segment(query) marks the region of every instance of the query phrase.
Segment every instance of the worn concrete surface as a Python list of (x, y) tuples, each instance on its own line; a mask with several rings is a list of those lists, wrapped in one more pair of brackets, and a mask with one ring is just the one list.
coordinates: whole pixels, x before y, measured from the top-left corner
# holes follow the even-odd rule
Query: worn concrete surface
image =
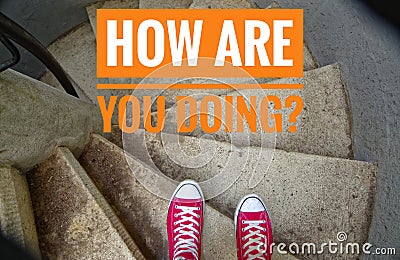
[(28, 174), (28, 180), (32, 198), (41, 251), (45, 259), (81, 259), (89, 257), (95, 259), (144, 259), (136, 245), (110, 207), (76, 160), (71, 152), (66, 148), (58, 148), (52, 156)]
[[(91, 143), (81, 157), (80, 161), (103, 194), (114, 207), (117, 213), (148, 259), (168, 259), (168, 249), (166, 229), (166, 222), (168, 205), (168, 201), (160, 198), (146, 190), (139, 182), (136, 178), (137, 175), (145, 175), (149, 176), (153, 175), (152, 170), (128, 154), (126, 158), (124, 151), (114, 144), (109, 142), (100, 136), (94, 135)], [(206, 204), (205, 211), (205, 221), (203, 229), (203, 238), (202, 247), (204, 259), (236, 259), (236, 252), (234, 228), (233, 220), (220, 213)], [(272, 259), (277, 260), (284, 259), (289, 260), (297, 259), (290, 255), (284, 255), (274, 254)], [(171, 196), (175, 186), (171, 190)]]
[[(281, 0), (279, 2), (283, 8), (304, 8), (305, 14), (305, 39), (309, 42), (313, 53), (322, 66), (339, 61), (344, 69), (344, 79), (348, 82), (352, 109), (354, 116), (353, 124), (354, 132), (355, 158), (380, 162), (380, 173), (377, 180), (382, 188), (378, 190), (378, 201), (375, 215), (376, 217), (371, 234), (371, 241), (376, 245), (393, 245), (400, 249), (400, 233), (397, 223), (400, 213), (397, 190), (400, 182), (398, 159), (395, 151), (399, 150), (399, 133), (397, 129), (399, 111), (400, 105), (395, 101), (400, 100), (398, 91), (399, 73), (398, 75), (399, 50), (396, 46), (400, 36), (393, 27), (358, 1), (354, 0), (340, 0), (336, 1), (318, 0), (297, 1)], [(83, 7), (90, 1), (71, 0), (67, 1), (50, 1), (43, 5), (41, 0), (32, 1), (19, 0), (21, 1), (4, 1), (0, 3), (1, 9), (21, 23), (36, 35), (41, 32), (43, 38), (51, 35), (54, 39), (68, 30), (59, 26), (73, 26), (80, 23), (85, 18), (85, 11)], [(36, 63), (25, 62), (23, 69), (27, 71), (32, 69), (39, 74), (43, 68)], [(60, 10), (56, 15), (48, 16), (49, 11)]]
[[(178, 96), (195, 96), (193, 97), (208, 95), (223, 95), (229, 93), (229, 89), (183, 89), (179, 90), (167, 90), (157, 94), (165, 96), (166, 108), (170, 108), (176, 104)], [(274, 79), (268, 78), (256, 78), (258, 79), (251, 78), (248, 74), (246, 78), (224, 78), (214, 79), (198, 78), (181, 80), (181, 83), (192, 84), (214, 84), (218, 83), (233, 84), (258, 84), (269, 83)], [(304, 43), (303, 53), (304, 59), (304, 70), (306, 71), (314, 69), (318, 67), (316, 62), (308, 48), (306, 43)], [(170, 83), (171, 80), (162, 79), (155, 83)], [(150, 80), (146, 80), (142, 83), (151, 83)], [(152, 96), (156, 94), (153, 90)], [(137, 93), (136, 90), (133, 94)]]
[(148, 0), (140, 0), (139, 3), (139, 8), (142, 9), (181, 9), (188, 8), (192, 2), (192, 0), (160, 0), (156, 1)]
[[(131, 79), (97, 79), (96, 74), (96, 48), (95, 37), (91, 26), (89, 22), (85, 22), (79, 27), (72, 31), (49, 46), (49, 50), (56, 58), (62, 66), (85, 94), (93, 103), (98, 104), (96, 96), (103, 95), (107, 97), (114, 95), (120, 97), (131, 94), (133, 90), (97, 90), (96, 85), (98, 83), (131, 83)], [(50, 85), (60, 88), (59, 84), (52, 74), (48, 70), (40, 80)], [(117, 110), (113, 116), (114, 123), (117, 123), (118, 115)]]
[(139, 8), (139, 0), (120, 0), (116, 1), (112, 0), (113, 1), (109, 1), (99, 2), (89, 6), (86, 9), (91, 27), (92, 25), (94, 35), (96, 35), (96, 10), (99, 9), (135, 9)]
[[(345, 85), (341, 78), (341, 72), (338, 65), (334, 64), (306, 72), (303, 80), (289, 79), (281, 79), (273, 81), (273, 83), (304, 83), (304, 89), (298, 90), (243, 90), (231, 92), (226, 94), (228, 96), (236, 96), (241, 95), (247, 98), (254, 96), (258, 97), (256, 110), (259, 115), (261, 99), (268, 95), (274, 95), (280, 98), (283, 108), (282, 110), (270, 110), (283, 114), (283, 131), (276, 134), (276, 147), (283, 150), (343, 158), (352, 158), (351, 118), (347, 94)], [(240, 142), (249, 138), (252, 145), (257, 146), (263, 146), (262, 136), (267, 142), (267, 146), (272, 148), (274, 144), (274, 137), (269, 134), (263, 135), (259, 122), (258, 125), (258, 131), (253, 133), (236, 133), (234, 134), (226, 133), (224, 127), (212, 135), (216, 140), (229, 142), (234, 139)], [(285, 99), (291, 95), (296, 95), (302, 97), (303, 101), (303, 112), (297, 116), (296, 124), (289, 123), (288, 119), (293, 110), (293, 104), (290, 108), (285, 108)], [(165, 127), (163, 131), (169, 133), (176, 133), (177, 126), (176, 107), (166, 111)], [(198, 123), (196, 130), (188, 134), (199, 137), (206, 134)], [(292, 125), (296, 126), (296, 133), (288, 133), (288, 127)], [(158, 118), (154, 113), (153, 119), (155, 122)], [(222, 116), (223, 122), (225, 119), (225, 111)], [(236, 121), (236, 112), (233, 117), (235, 123)], [(224, 104), (222, 110), (225, 110)]]
[[(59, 39), (48, 47), (49, 50), (65, 70), (84, 91), (95, 104), (96, 101), (96, 97), (98, 93), (96, 87), (97, 80), (96, 75), (96, 67), (95, 63), (96, 55), (95, 39), (89, 22), (85, 22), (80, 26), (76, 28), (65, 36)], [(59, 84), (52, 74), (47, 69), (41, 80), (48, 84), (59, 88)]]
[(78, 156), (88, 141), (91, 132), (100, 132), (102, 127), (101, 116), (98, 110), (93, 104), (82, 101), (47, 85), (41, 82), (14, 71), (8, 70), (0, 74), (0, 145), (1, 149), (0, 158), (0, 164), (13, 166), (20, 170), (27, 170), (50, 156), (53, 150), (57, 145), (61, 145), (69, 147)]
[(190, 8), (197, 9), (240, 9), (253, 8), (257, 8), (257, 7), (253, 2), (245, 0), (221, 0), (217, 1), (205, 0), (194, 0), (192, 4), (191, 3)]
[(20, 247), (24, 248), (33, 256), (39, 259), (41, 258), (33, 213), (30, 195), (27, 182), (25, 176), (19, 173), (16, 169), (9, 167), (0, 167), (0, 233), (17, 243)]
[[(168, 205), (168, 201), (161, 199), (149, 192), (139, 183), (134, 174), (146, 175), (150, 175), (152, 170), (133, 158), (128, 156), (129, 166), (126, 160), (125, 155), (123, 150), (99, 136), (94, 135), (92, 140), (87, 149), (80, 159), (81, 163), (100, 190), (112, 205), (130, 233), (133, 236), (146, 257), (150, 259), (168, 259), (168, 252), (166, 226), (166, 221)], [(205, 259), (233, 259), (236, 255), (233, 221), (206, 205), (205, 210), (205, 220), (203, 232), (203, 255)], [(171, 187), (171, 195), (175, 187)], [(130, 170), (133, 168), (134, 173)]]
[[(400, 39), (400, 31), (364, 5), (361, 1), (351, 0), (330, 1), (326, 0), (279, 0), (280, 5), (284, 8), (303, 8), (305, 20), (304, 27), (304, 36), (310, 47), (313, 54), (321, 65), (339, 62), (343, 70), (343, 77), (348, 86), (352, 115), (352, 125), (354, 144), (354, 155), (356, 159), (377, 162), (379, 166), (379, 172), (377, 178), (378, 186), (373, 223), (371, 228), (369, 241), (376, 247), (395, 247), (400, 252), (400, 228), (398, 224), (400, 217), (399, 197), (400, 183), (400, 162), (399, 158), (400, 140), (399, 124), (400, 120), (400, 90), (399, 86), (400, 78), (399, 68), (400, 64), (400, 50), (398, 46)], [(379, 257), (375, 255), (368, 258), (375, 259), (386, 259), (386, 256)]]
[[(224, 143), (203, 139), (208, 144), (201, 146), (207, 148), (202, 150), (198, 147), (199, 140), (193, 137), (179, 137), (180, 148), (169, 152), (165, 136), (162, 143), (160, 135), (146, 134), (146, 149), (156, 167), (169, 177), (179, 180), (190, 178), (199, 181), (206, 197), (216, 189), (224, 193), (212, 199), (208, 202), (220, 211), (232, 217), (237, 203), (241, 197), (249, 193), (257, 193), (264, 199), (272, 218), (276, 241), (290, 244), (291, 242), (304, 243), (308, 242), (321, 243), (336, 239), (336, 234), (341, 231), (348, 233), (348, 241), (361, 243), (366, 241), (371, 220), (376, 186), (375, 177), (377, 169), (376, 165), (365, 162), (297, 153), (290, 153), (275, 149), (271, 165), (268, 160), (271, 150), (252, 147), (239, 149)], [(201, 161), (198, 155), (203, 155), (209, 153), (214, 155), (210, 160), (195, 167), (180, 165), (180, 159), (186, 156), (183, 161)], [(241, 165), (235, 165), (234, 170), (240, 174), (237, 180), (231, 177), (230, 171), (223, 172), (233, 164), (227, 162), (245, 162)], [(249, 188), (249, 181), (253, 175), (264, 177), (254, 189)], [(218, 175), (224, 175), (226, 180), (212, 182), (212, 178)], [(225, 191), (221, 185), (226, 182), (230, 182), (231, 186)], [(353, 256), (340, 256), (349, 259)], [(325, 255), (324, 259), (329, 259), (329, 255)], [(136, 149), (141, 150), (138, 143)], [(205, 183), (206, 180), (213, 183)], [(312, 257), (303, 256), (307, 259)]]
[[(318, 63), (314, 56), (312, 54), (306, 42), (304, 42), (303, 52), (304, 64), (304, 70), (309, 70), (314, 69), (318, 67)], [(281, 7), (278, 2), (274, 1), (272, 2), (268, 0), (254, 0), (254, 3), (261, 8), (272, 9), (280, 9)], [(268, 3), (271, 2), (270, 4)]]

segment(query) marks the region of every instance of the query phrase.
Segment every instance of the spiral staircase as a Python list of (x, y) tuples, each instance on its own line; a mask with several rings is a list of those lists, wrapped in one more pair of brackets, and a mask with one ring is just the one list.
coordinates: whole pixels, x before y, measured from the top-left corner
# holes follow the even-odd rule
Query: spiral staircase
[[(52, 259), (168, 259), (166, 220), (168, 201), (153, 194), (142, 185), (144, 176), (149, 176), (146, 182), (152, 182), (151, 176), (158, 171), (177, 181), (189, 178), (199, 181), (208, 179), (225, 166), (233, 150), (247, 149), (250, 153), (249, 160), (245, 161), (241, 175), (228, 190), (206, 202), (203, 242), (203, 259), (235, 259), (236, 255), (233, 215), (236, 204), (242, 196), (248, 193), (256, 193), (263, 197), (271, 215), (276, 243), (323, 243), (337, 240), (337, 232), (346, 232), (348, 242), (367, 242), (373, 211), (376, 182), (377, 164), (353, 160), (351, 113), (347, 95), (346, 83), (342, 79), (340, 66), (336, 64), (320, 67), (305, 43), (304, 52), (304, 90), (275, 90), (268, 92), (283, 98), (292, 95), (300, 95), (304, 101), (304, 107), (297, 124), (297, 133), (292, 134), (285, 131), (277, 134), (273, 161), (253, 160), (263, 147), (255, 141), (250, 148), (230, 145), (229, 136), (220, 133), (215, 135), (215, 140), (204, 139), (202, 129), (197, 129), (189, 136), (180, 136), (181, 148), (189, 153), (198, 153), (197, 145), (201, 142), (219, 153), (204, 166), (197, 168), (184, 167), (171, 159), (165, 149), (160, 135), (143, 132), (145, 143), (136, 143), (137, 147), (146, 147), (148, 156), (142, 156), (141, 152), (124, 153), (123, 135), (116, 125), (110, 134), (102, 134), (102, 121), (97, 102), (97, 95), (130, 95), (131, 90), (97, 90), (95, 23), (96, 8), (257, 8), (256, 4), (243, 0), (164, 0), (156, 1), (140, 0), (135, 1), (103, 1), (87, 7), (89, 20), (56, 41), (48, 48), (73, 81), (80, 99), (68, 95), (48, 70), (39, 81), (9, 69), (0, 74), (0, 123), (2, 135), (0, 142), (0, 183), (0, 229), (4, 235), (15, 241), (37, 258)], [(268, 170), (259, 184), (253, 188), (248, 187), (248, 177), (255, 165)], [(315, 255), (311, 254), (287, 255), (275, 253), (272, 259), (332, 259), (330, 254)], [(176, 137), (175, 118), (167, 118), (165, 136)], [(179, 92), (169, 90), (166, 103), (172, 104)], [(341, 259), (361, 259), (362, 255), (334, 255)], [(124, 82), (128, 79), (101, 79), (102, 83)], [(241, 95), (241, 92), (212, 92), (217, 95)], [(277, 79), (275, 83), (290, 83), (292, 79)], [(256, 141), (261, 133), (254, 133)], [(238, 156), (232, 161), (242, 161)]]

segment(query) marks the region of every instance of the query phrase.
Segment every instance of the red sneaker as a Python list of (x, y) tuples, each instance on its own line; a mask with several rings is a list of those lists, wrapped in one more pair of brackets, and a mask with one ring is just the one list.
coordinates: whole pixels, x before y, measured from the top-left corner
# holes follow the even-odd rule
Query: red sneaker
[(254, 194), (250, 194), (243, 198), (238, 205), (235, 214), (235, 226), (237, 245), (237, 252), (238, 260), (262, 259), (269, 260), (271, 259), (272, 253), (271, 245), (273, 241), (271, 222), (265, 206), (260, 197)]
[(195, 181), (187, 180), (180, 183), (176, 189), (170, 202), (167, 221), (167, 226), (169, 249), (169, 255), (171, 260), (179, 260), (183, 259), (190, 260), (194, 259), (198, 260), (201, 259), (201, 240), (203, 221), (203, 212), (204, 198), (200, 187)]

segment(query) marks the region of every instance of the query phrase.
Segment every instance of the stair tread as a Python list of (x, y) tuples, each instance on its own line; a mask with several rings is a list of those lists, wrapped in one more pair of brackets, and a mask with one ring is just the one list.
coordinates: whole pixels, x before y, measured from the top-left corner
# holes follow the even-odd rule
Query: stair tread
[(245, 9), (256, 8), (257, 6), (249, 1), (245, 0), (221, 0), (217, 1), (207, 0), (194, 0), (192, 4), (190, 6), (191, 9)]
[(192, 2), (194, 0), (161, 0), (157, 1), (147, 0), (140, 0), (139, 3), (139, 8), (142, 9), (181, 9), (188, 8)]
[(139, 8), (139, 0), (134, 1), (130, 0), (120, 0), (114, 1), (116, 0), (112, 0), (110, 1), (104, 1), (103, 4), (97, 3), (88, 6), (86, 9), (88, 15), (89, 21), (93, 30), (94, 35), (96, 35), (96, 10), (99, 9), (135, 9)]
[[(96, 87), (97, 80), (96, 75), (96, 51), (95, 38), (89, 22), (85, 22), (64, 36), (58, 39), (48, 47), (48, 49), (64, 69), (82, 89), (89, 98), (94, 102), (96, 102), (96, 97), (98, 94)], [(41, 80), (47, 84), (60, 87), (59, 84), (50, 71), (46, 70)]]
[(38, 241), (34, 219), (29, 191), (26, 179), (19, 171), (14, 168), (8, 167), (0, 167), (0, 231), (3, 235), (17, 243), (20, 247), (24, 248), (34, 256), (40, 258), (40, 253)]
[[(305, 88), (297, 90), (277, 90), (273, 89), (263, 90), (245, 90), (235, 91), (225, 94), (228, 96), (234, 96), (243, 95), (244, 97), (257, 96), (257, 107), (263, 98), (268, 95), (275, 95), (279, 97), (283, 107), (287, 96), (297, 95), (303, 98), (303, 110), (301, 114), (297, 116), (297, 133), (290, 133), (287, 131), (288, 123), (288, 116), (292, 111), (292, 109), (283, 108), (283, 131), (276, 134), (276, 148), (284, 150), (342, 158), (353, 158), (350, 116), (350, 110), (345, 85), (341, 78), (341, 72), (338, 64), (333, 64), (309, 71), (305, 72), (303, 79), (279, 79), (272, 82), (285, 84), (296, 83), (303, 83)], [(261, 136), (269, 140), (272, 146), (274, 136), (263, 134), (259, 126), (258, 131), (249, 135), (245, 132), (239, 135), (237, 133), (232, 136), (238, 137), (238, 141), (246, 140), (250, 135), (252, 146), (261, 146)], [(166, 111), (165, 124), (163, 131), (170, 133), (177, 133), (177, 117), (176, 107)], [(223, 127), (217, 132), (212, 134), (218, 141), (231, 141), (231, 134), (225, 132)], [(201, 136), (205, 134), (198, 122), (196, 129), (187, 134), (193, 136)], [(152, 117), (154, 124), (157, 120), (156, 111)], [(236, 113), (234, 113), (234, 123), (236, 119)], [(223, 113), (221, 118), (226, 118)], [(258, 107), (256, 111), (260, 111)]]
[[(134, 151), (128, 149), (127, 152), (138, 157), (151, 167), (160, 169), (164, 174), (174, 179), (183, 180), (188, 178), (200, 181), (208, 180), (220, 173), (222, 169), (227, 168), (233, 171), (242, 171), (240, 177), (230, 188), (208, 202), (226, 215), (232, 216), (237, 202), (243, 196), (249, 193), (256, 193), (263, 197), (271, 214), (274, 225), (275, 238), (279, 242), (311, 242), (320, 243), (335, 239), (337, 233), (341, 231), (348, 233), (350, 242), (365, 242), (368, 236), (369, 225), (371, 221), (376, 182), (375, 177), (377, 169), (376, 164), (345, 159), (275, 150), (271, 164), (269, 151), (254, 147), (237, 149), (226, 143), (192, 137), (179, 136), (181, 147), (186, 154), (196, 155), (196, 142), (202, 141), (206, 143), (205, 148), (201, 153), (208, 152), (215, 155), (207, 164), (198, 168), (191, 168), (178, 165), (179, 160), (187, 162), (187, 158), (179, 158), (177, 149), (167, 154), (164, 148), (168, 146), (165, 140), (170, 140), (169, 134), (164, 134), (162, 143), (159, 135), (146, 133), (146, 146), (144, 150), (137, 141), (133, 144), (125, 143), (125, 148), (133, 145)], [(265, 176), (255, 189), (250, 189), (248, 183), (253, 169), (259, 169)], [(201, 183), (205, 196), (215, 191), (221, 190), (224, 185), (223, 181), (219, 181), (212, 184)], [(226, 174), (219, 180), (231, 181), (233, 175)], [(134, 140), (134, 135), (125, 135), (126, 140)], [(231, 168), (226, 166), (230, 155), (234, 155), (229, 161)], [(192, 157), (191, 161), (202, 161), (197, 157)], [(147, 158), (143, 155), (146, 151), (152, 158)], [(174, 153), (173, 160), (169, 157)], [(134, 154), (137, 150), (141, 154)], [(244, 160), (245, 164), (240, 165)]]
[[(167, 211), (169, 202), (155, 195), (144, 188), (135, 177), (135, 174), (152, 176), (152, 169), (148, 167), (141, 162), (130, 156), (125, 157), (124, 151), (116, 145), (106, 140), (102, 136), (94, 135), (84, 154), (81, 156), (80, 161), (96, 184), (105, 196), (113, 206), (128, 230), (135, 238), (144, 253), (148, 258), (161, 259), (167, 259), (168, 253), (166, 226)], [(203, 235), (202, 250), (204, 259), (232, 259), (236, 258), (236, 250), (234, 230), (234, 226), (232, 220), (206, 204), (205, 209), (205, 221), (203, 229)], [(273, 259), (297, 259), (288, 254), (287, 256), (274, 256)], [(172, 196), (174, 187), (170, 191)]]
[(102, 127), (100, 110), (90, 102), (83, 101), (56, 89), (42, 82), (10, 69), (1, 73), (0, 80), (0, 97), (2, 106), (8, 109), (0, 109), (0, 127), (2, 130), (0, 137), (0, 146), (2, 151), (0, 154), (0, 164), (8, 165), (12, 162), (12, 166), (22, 171), (29, 170), (39, 162), (46, 160), (52, 153), (56, 145), (61, 145), (69, 147), (74, 154), (80, 154), (92, 131), (100, 132)]
[[(145, 255), (150, 258), (161, 259), (165, 259), (168, 253), (166, 226), (166, 220), (168, 205), (168, 201), (160, 198), (146, 190), (137, 180), (130, 170), (129, 166), (134, 166), (135, 173), (146, 174), (151, 170), (133, 158), (128, 156), (130, 165), (127, 164), (123, 150), (99, 136), (94, 135), (84, 154), (80, 158), (81, 163), (104, 195), (113, 206), (127, 228), (142, 249)], [(205, 259), (231, 259), (235, 257), (236, 253), (234, 239), (233, 222), (229, 219), (207, 205), (204, 210), (207, 217), (204, 227), (203, 247)], [(147, 252), (152, 257), (147, 256)]]
[(46, 161), (30, 172), (28, 176), (41, 250), (44, 258), (52, 259), (59, 258), (84, 258), (88, 256), (97, 259), (144, 259), (140, 251), (137, 247), (105, 200), (97, 190), (83, 169), (68, 149), (62, 147), (56, 149), (55, 153)]

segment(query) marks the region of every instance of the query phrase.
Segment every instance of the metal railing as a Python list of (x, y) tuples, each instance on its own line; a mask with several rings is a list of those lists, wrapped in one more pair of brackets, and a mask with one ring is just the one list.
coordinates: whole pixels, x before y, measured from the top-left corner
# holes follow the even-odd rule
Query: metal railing
[(30, 52), (44, 64), (53, 74), (67, 93), (75, 97), (79, 97), (70, 80), (67, 74), (51, 53), (32, 35), (22, 27), (2, 13), (0, 11), (0, 40), (12, 55), (12, 58), (5, 61), (0, 64), (0, 72), (13, 66), (20, 60), (20, 55), (18, 50), (15, 45), (10, 41), (12, 41), (19, 45)]

